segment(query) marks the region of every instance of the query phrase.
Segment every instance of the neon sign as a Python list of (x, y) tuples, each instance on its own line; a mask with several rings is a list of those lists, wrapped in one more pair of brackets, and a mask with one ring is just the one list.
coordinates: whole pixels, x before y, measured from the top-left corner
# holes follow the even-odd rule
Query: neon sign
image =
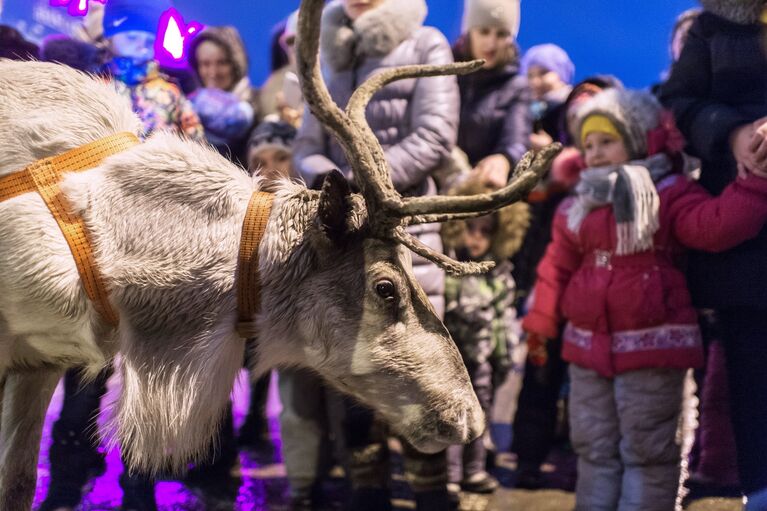
[(185, 24), (182, 15), (174, 8), (170, 8), (162, 14), (159, 23), (157, 37), (155, 43), (155, 59), (159, 61), (161, 65), (172, 67), (185, 67), (189, 44), (194, 36), (202, 30), (203, 25), (194, 21)]
[(89, 6), (89, 1), (96, 1), (102, 4), (105, 4), (107, 0), (50, 0), (50, 5), (58, 7), (67, 6), (68, 13), (73, 16), (84, 16), (87, 14)]

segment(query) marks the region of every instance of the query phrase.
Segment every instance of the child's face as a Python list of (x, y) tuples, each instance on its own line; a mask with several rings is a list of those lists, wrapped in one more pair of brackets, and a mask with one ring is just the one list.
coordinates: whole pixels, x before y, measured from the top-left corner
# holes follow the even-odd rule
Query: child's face
[(622, 164), (629, 161), (629, 157), (625, 147), (621, 139), (610, 134), (598, 132), (591, 132), (585, 138), (583, 142), (583, 147), (584, 159), (587, 167), (598, 167), (612, 165)]
[(466, 229), (464, 235), (464, 244), (469, 256), (473, 259), (478, 259), (486, 255), (490, 249), (495, 228), (495, 219), (493, 215), (488, 215), (473, 219), (466, 220)]
[(278, 148), (269, 147), (260, 149), (257, 148), (250, 151), (248, 165), (248, 170), (252, 173), (260, 169), (260, 175), (272, 181), (282, 177), (287, 178), (291, 177), (292, 173), (292, 166), (291, 155), (289, 151), (284, 149)]
[(566, 85), (556, 73), (538, 65), (533, 65), (529, 67), (527, 75), (530, 89), (533, 95), (534, 99), (539, 100), (543, 98), (547, 93), (558, 89)]
[(154, 56), (154, 51), (155, 35), (148, 32), (134, 30), (116, 34), (110, 38), (111, 49), (114, 55), (121, 57), (129, 57), (138, 60), (151, 60)]

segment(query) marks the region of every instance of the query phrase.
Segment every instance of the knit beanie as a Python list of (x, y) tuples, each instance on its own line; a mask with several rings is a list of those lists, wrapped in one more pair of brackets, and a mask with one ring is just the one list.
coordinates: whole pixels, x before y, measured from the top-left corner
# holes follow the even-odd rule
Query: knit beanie
[(131, 31), (141, 31), (156, 34), (161, 15), (172, 6), (171, 0), (108, 0), (105, 6), (103, 24), (105, 37), (109, 38), (119, 33)]
[(256, 149), (261, 149), (267, 147), (275, 147), (290, 150), (293, 142), (296, 136), (297, 130), (290, 124), (283, 122), (278, 122), (264, 121), (257, 126), (251, 135), (248, 144), (249, 150)]
[(520, 22), (520, 0), (465, 0), (462, 24), (462, 33), (467, 33), (471, 28), (490, 27), (500, 28), (508, 30), (512, 37), (516, 38), (519, 30)]
[(521, 61), (521, 73), (526, 75), (530, 67), (538, 66), (553, 72), (557, 74), (564, 83), (571, 84), (575, 73), (575, 67), (566, 51), (560, 47), (554, 44), (544, 44), (531, 47), (526, 51)]
[(657, 100), (649, 93), (641, 91), (614, 89), (603, 90), (578, 108), (578, 142), (582, 147), (582, 137), (588, 128), (594, 131), (601, 131), (605, 129), (614, 129), (622, 140), (627, 151), (630, 160), (642, 159), (648, 156), (648, 134), (660, 125), (661, 107)]

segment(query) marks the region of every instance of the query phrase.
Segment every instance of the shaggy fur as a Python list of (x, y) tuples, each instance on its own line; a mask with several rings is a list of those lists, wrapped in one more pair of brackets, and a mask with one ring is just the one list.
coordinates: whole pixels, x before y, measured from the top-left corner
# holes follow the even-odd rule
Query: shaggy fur
[[(85, 365), (93, 374), (120, 351), (123, 386), (110, 427), (132, 467), (151, 471), (182, 468), (209, 448), (243, 359), (244, 343), (236, 334), (236, 265), (243, 217), (251, 194), (262, 185), (210, 148), (160, 131), (144, 143), (109, 158), (89, 172), (67, 175), (61, 188), (90, 231), (97, 261), (110, 291), (110, 300), (121, 318), (117, 331), (108, 329), (84, 294), (71, 253), (58, 227), (39, 196), (31, 193), (0, 203), (0, 381), (22, 378), (24, 388), (40, 388), (39, 396), (29, 392), (42, 406), (25, 409), (9, 405), (19, 396), (5, 391), (0, 432), (0, 499), (19, 498), (15, 505), (3, 509), (29, 509), (35, 484), (17, 487), (15, 481), (33, 481), (39, 436), (50, 384), (65, 368)], [(411, 273), (409, 252), (391, 242), (365, 238), (367, 216), (362, 198), (331, 184), (320, 193), (286, 181), (278, 186), (269, 223), (259, 250), (263, 308), (258, 317), (257, 374), (276, 366), (301, 365), (315, 370), (331, 383), (374, 407), (417, 447), (431, 451), (478, 436), (484, 428), (484, 419), (458, 352)], [(10, 173), (37, 159), (51, 156), (118, 131), (139, 132), (140, 122), (110, 85), (55, 64), (1, 62), (0, 72), (0, 174)], [(341, 205), (349, 233), (331, 240), (318, 219), (321, 204)], [(382, 278), (396, 284), (396, 300), (384, 301), (375, 291)]]
[(352, 23), (344, 12), (342, 0), (336, 0), (327, 5), (323, 12), (320, 36), (321, 54), (323, 61), (336, 71), (350, 68), (357, 56), (381, 57), (388, 54), (393, 50), (424, 22), (428, 10), (424, 0), (386, 0), (377, 7), (366, 12)]
[(754, 24), (759, 22), (761, 14), (765, 7), (765, 0), (699, 0), (704, 9), (730, 21), (741, 24)]
[[(498, 227), (493, 238), (490, 250), (495, 261), (504, 261), (510, 258), (519, 251), (530, 224), (530, 213), (528, 204), (523, 202), (517, 202), (498, 210), (492, 214), (497, 215)], [(463, 238), (466, 228), (465, 221), (454, 221), (444, 223), (441, 232), (443, 243), (446, 249), (460, 249), (463, 245)], [(453, 195), (470, 195), (493, 192), (493, 189), (483, 184), (478, 179), (468, 179), (450, 191)]]

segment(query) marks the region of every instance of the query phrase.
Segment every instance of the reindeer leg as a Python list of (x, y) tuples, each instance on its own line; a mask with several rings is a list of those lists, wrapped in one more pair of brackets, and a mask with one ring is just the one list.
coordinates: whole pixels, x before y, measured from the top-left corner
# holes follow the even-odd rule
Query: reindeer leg
[(3, 392), (2, 413), (2, 420), (0, 424), (0, 511), (27, 511), (31, 509), (36, 485), (37, 465), (44, 418), (55, 387), (62, 374), (60, 369), (45, 368), (27, 371), (10, 371), (6, 374)]

